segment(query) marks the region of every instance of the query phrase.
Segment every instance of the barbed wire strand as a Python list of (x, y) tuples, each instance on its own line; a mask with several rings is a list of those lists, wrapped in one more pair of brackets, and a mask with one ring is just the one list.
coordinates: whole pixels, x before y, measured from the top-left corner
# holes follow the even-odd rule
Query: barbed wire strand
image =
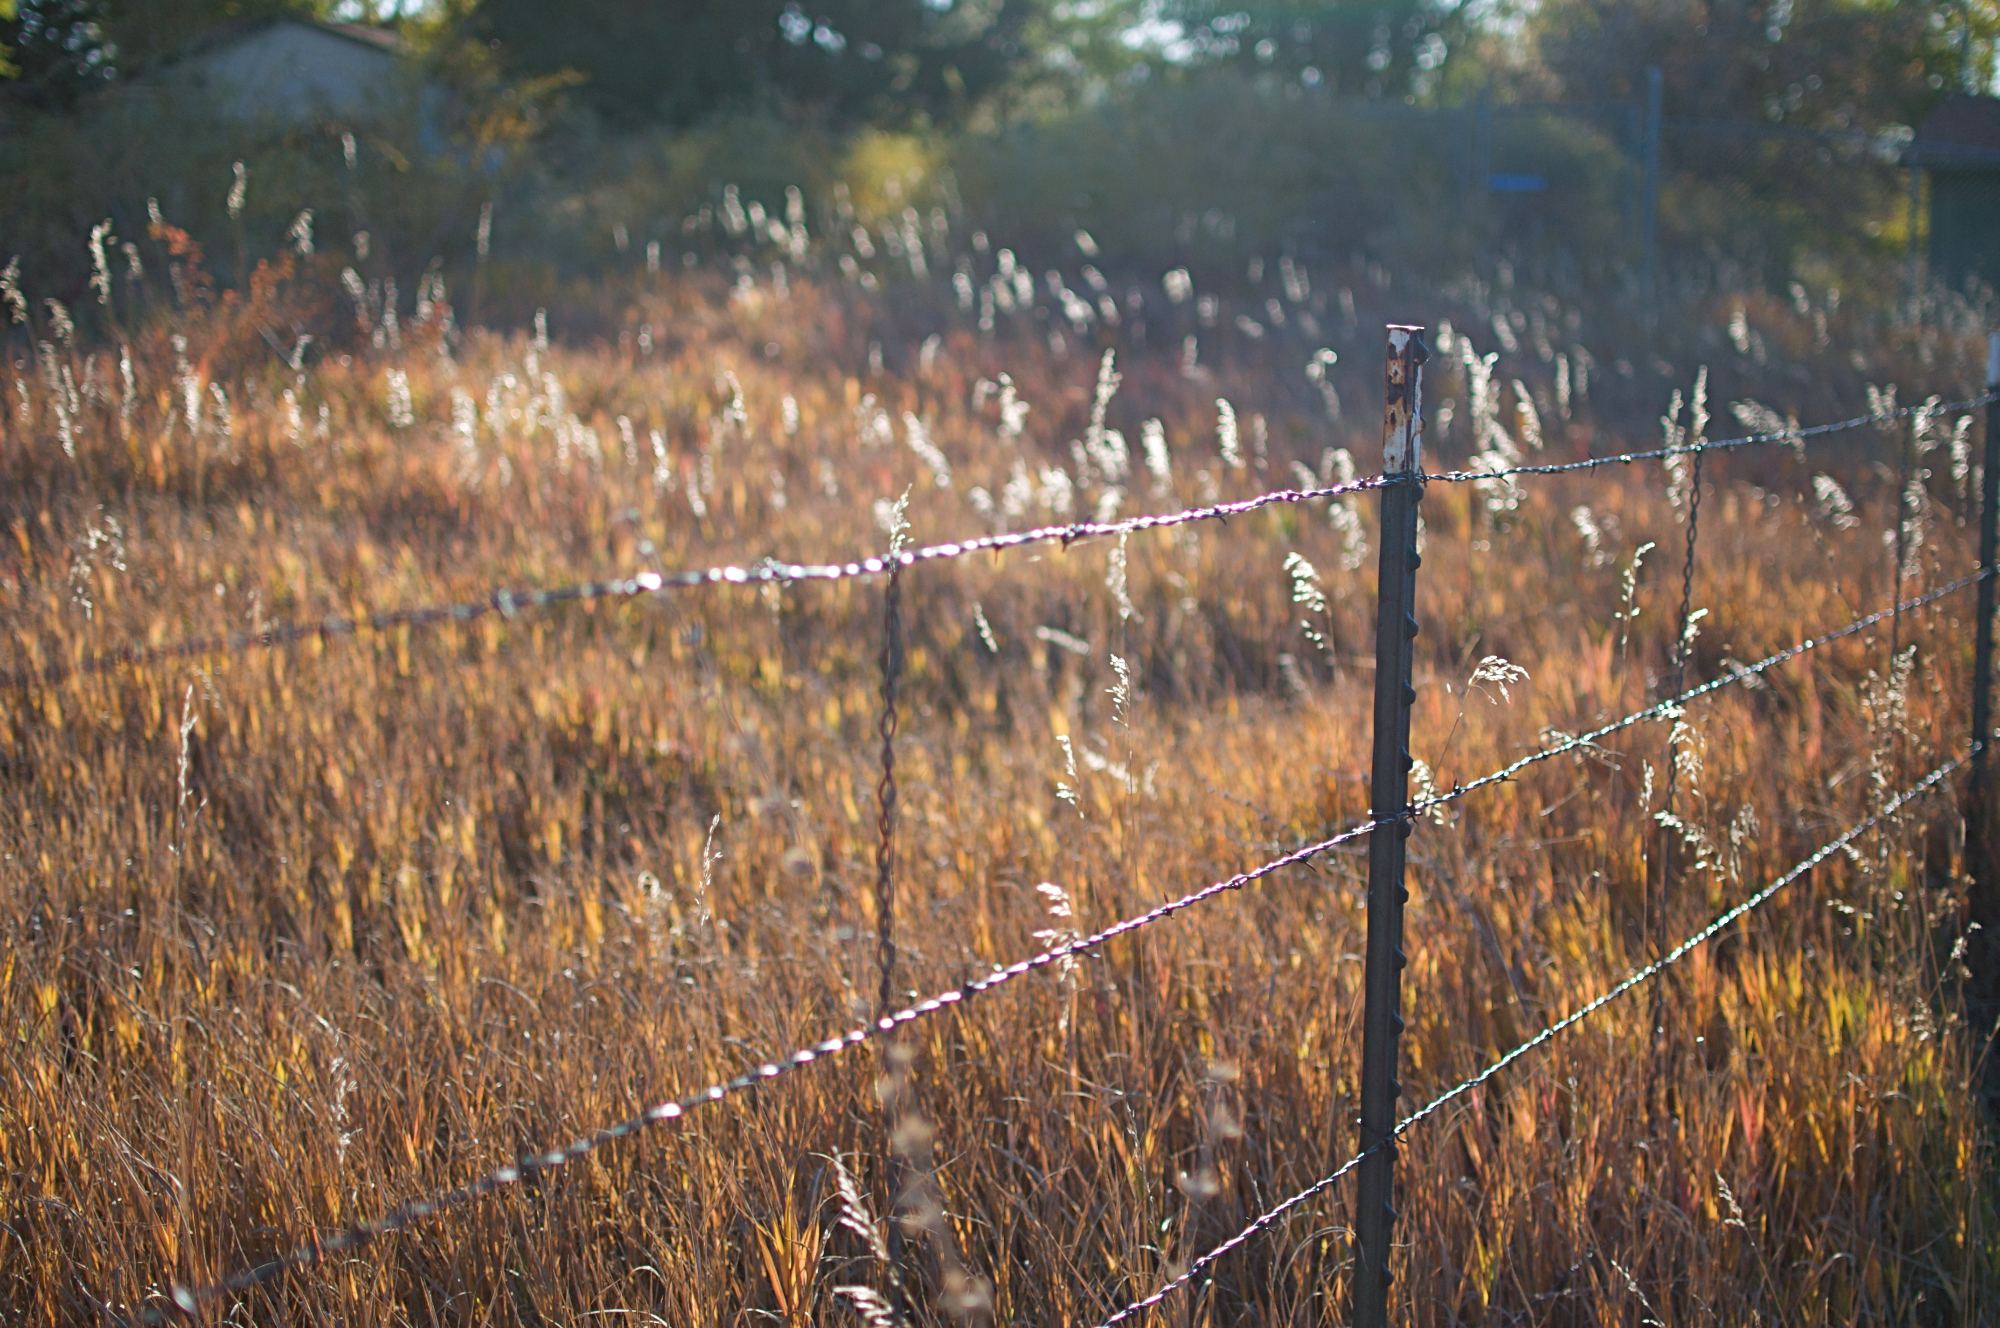
[(1990, 392), (1980, 396), (1936, 405), (1916, 405), (1814, 426), (1780, 430), (1694, 444), (1684, 444), (1585, 459), (1577, 462), (1438, 472), (1426, 476), (1432, 482), (1454, 483), (1477, 482), (1506, 476), (1563, 474), (1705, 451), (1711, 452), (1771, 444), (1802, 443), (1806, 440), (1871, 424), (1884, 423), (1921, 414), (1943, 415), (1967, 412), (2000, 399), (2000, 392)]
[(259, 632), (230, 633), (152, 647), (124, 647), (77, 661), (0, 675), (0, 690), (21, 691), (36, 685), (50, 685), (126, 665), (141, 666), (183, 658), (281, 648), (309, 640), (475, 621), (496, 612), (511, 620), (523, 611), (597, 600), (630, 599), (707, 586), (833, 581), (883, 574), (891, 569), (1044, 543), (1070, 544), (1086, 539), (1132, 533), (1247, 514), (1274, 504), (1326, 500), (1406, 481), (1403, 476), (1376, 475), (1341, 484), (1303, 489), (1274, 490), (1242, 500), (1108, 522), (1083, 521), (946, 542), (844, 563), (788, 564), (770, 558), (748, 566), (726, 565), (672, 573), (647, 571), (623, 578), (544, 589), (496, 588), (481, 599), (350, 616), (330, 615), (317, 621), (280, 624)]
[[(154, 647), (125, 647), (81, 660), (0, 675), (0, 690), (18, 691), (129, 665), (139, 666), (181, 658), (281, 648), (307, 640), (477, 620), (494, 611), (511, 618), (522, 611), (572, 602), (635, 597), (711, 585), (846, 579), (883, 573), (896, 558), (877, 555), (848, 563), (786, 564), (770, 559), (748, 566), (724, 565), (675, 573), (643, 572), (628, 578), (543, 589), (498, 588), (479, 600), (283, 624), (255, 633), (230, 633)], [(930, 545), (901, 554), (902, 566), (1048, 542), (1068, 543), (1099, 536), (1125, 534), (1244, 514), (1271, 504), (1317, 501), (1382, 487), (1402, 477), (1376, 475), (1338, 485), (1268, 492), (1249, 499), (1111, 522), (1077, 522)], [(1712, 451), (1776, 443), (1789, 443), (1922, 413), (1944, 415), (1967, 411), (2000, 399), (2000, 392), (1937, 405), (1916, 405), (1825, 424), (1701, 443), (1699, 448)], [(1512, 475), (1551, 475), (1692, 453), (1696, 445), (1679, 445), (1566, 463), (1430, 473), (1422, 478), (1443, 483), (1474, 482)]]
[[(175, 1284), (170, 1297), (174, 1310), (191, 1315), (206, 1301), (259, 1286), (290, 1270), (312, 1265), (327, 1256), (358, 1248), (419, 1221), (491, 1194), (536, 1173), (557, 1169), (610, 1143), (636, 1135), (654, 1126), (678, 1121), (700, 1107), (760, 1087), (813, 1063), (830, 1059), (921, 1018), (943, 1011), (1068, 957), (1089, 950), (1368, 834), (1382, 822), (1371, 820), (1272, 859), (1260, 865), (1082, 937), (985, 973), (939, 994), (685, 1096), (653, 1105), (628, 1120), (590, 1133), (559, 1149), (522, 1155), (466, 1185), (399, 1206), (382, 1217), (352, 1226), (279, 1257), (198, 1288)], [(166, 1321), (167, 1311), (155, 1308), (135, 1321), (154, 1325)]]
[[(638, 1115), (545, 1153), (525, 1153), (467, 1185), (398, 1206), (382, 1217), (354, 1225), (277, 1258), (200, 1287), (173, 1286), (172, 1308), (191, 1315), (207, 1300), (255, 1288), (292, 1269), (307, 1267), (330, 1255), (354, 1249), (422, 1220), (488, 1195), (539, 1172), (557, 1169), (610, 1143), (680, 1119), (697, 1108), (756, 1088), (804, 1067), (841, 1054), (908, 1023), (952, 1007), (1069, 956), (1085, 952), (1366, 835), (1388, 821), (1370, 819), (1085, 936), (998, 968), (939, 994), (688, 1095), (648, 1107)], [(1512, 779), (1532, 765), (1593, 745), (1599, 739), (1722, 688), (1745, 682), (1781, 663), (1872, 626), (1894, 610), (1883, 610), (1719, 677), (1674, 697), (1527, 755), (1493, 772), (1411, 805), (1400, 821), (1410, 821), (1435, 807), (1457, 801), (1482, 788)], [(1988, 574), (1982, 570), (1895, 607), (1912, 611), (1980, 581)], [(135, 1321), (154, 1325), (165, 1321), (166, 1311), (149, 1310)]]
[(1649, 719), (1665, 717), (1691, 702), (1727, 686), (1750, 681), (1768, 670), (1811, 651), (1879, 625), (1894, 614), (1919, 609), (1978, 583), (1993, 574), (1982, 570), (1949, 583), (1930, 592), (1862, 617), (1847, 625), (1778, 652), (1753, 663), (1734, 666), (1730, 672), (1610, 722), (1523, 757), (1505, 767), (1414, 806), (1418, 813), (1490, 784), (1509, 781), (1527, 767), (1569, 751), (1589, 747), (1602, 738)]
[[(886, 572), (896, 557), (877, 555), (846, 563), (786, 564), (770, 558), (750, 566), (724, 565), (675, 573), (642, 572), (632, 577), (543, 589), (497, 588), (481, 599), (351, 616), (329, 615), (317, 621), (286, 623), (253, 633), (229, 633), (152, 647), (124, 647), (80, 660), (0, 675), (0, 690), (20, 691), (129, 665), (140, 666), (183, 658), (281, 648), (307, 640), (474, 621), (495, 611), (510, 619), (522, 611), (575, 602), (636, 597), (704, 586), (847, 579)], [(1048, 542), (1068, 543), (1100, 536), (1123, 534), (1245, 514), (1268, 505), (1329, 499), (1401, 482), (1402, 476), (1376, 475), (1338, 485), (1268, 492), (1248, 499), (1111, 522), (1077, 522), (930, 545), (899, 555), (902, 566)], [(1952, 402), (1907, 407), (1831, 423), (1702, 443), (1710, 451), (1774, 443), (1786, 443), (1925, 413), (1944, 415), (1970, 410), (2000, 399), (2000, 392)], [(1553, 475), (1694, 452), (1695, 446), (1681, 445), (1567, 463), (1431, 473), (1422, 478), (1441, 483), (1475, 482), (1511, 475)]]
[(1655, 977), (1776, 894), (1886, 820), (1911, 801), (1934, 788), (1970, 759), (1961, 755), (1936, 768), (1927, 777), (1787, 871), (1769, 885), (1722, 914), (1673, 949), (1636, 970), (1611, 989), (1516, 1046), (1475, 1075), (1443, 1093), (1403, 1119), (1387, 1138), (1362, 1151), (1324, 1178), (1271, 1208), (1229, 1239), (1189, 1263), (1188, 1267), (1144, 1299), (1131, 1303), (1097, 1326), (1110, 1328), (1158, 1304), (1189, 1283), (1219, 1259), (1250, 1242), (1295, 1209), (1328, 1190), (1374, 1152), (1392, 1146), (1404, 1133), (1455, 1099), (1492, 1079), (1508, 1066)]

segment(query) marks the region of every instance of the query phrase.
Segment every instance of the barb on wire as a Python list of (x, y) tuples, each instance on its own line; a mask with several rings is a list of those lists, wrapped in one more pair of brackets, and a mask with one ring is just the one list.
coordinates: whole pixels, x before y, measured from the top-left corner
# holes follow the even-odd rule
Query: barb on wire
[(1110, 1328), (1164, 1301), (1218, 1260), (1250, 1242), (1295, 1209), (1328, 1190), (1374, 1152), (1391, 1147), (1404, 1133), (1460, 1096), (1492, 1079), (1508, 1066), (1655, 977), (1863, 835), (1889, 818), (1906, 804), (1939, 785), (1970, 758), (1961, 755), (1936, 768), (1928, 776), (1819, 849), (1765, 887), (1722, 914), (1673, 949), (1637, 969), (1611, 989), (1552, 1024), (1497, 1059), (1474, 1076), (1445, 1091), (1401, 1120), (1390, 1135), (1354, 1156), (1324, 1178), (1267, 1210), (1235, 1235), (1189, 1263), (1188, 1267), (1147, 1297), (1131, 1303), (1102, 1322), (1097, 1328)]
[(749, 566), (728, 565), (670, 573), (642, 572), (632, 577), (543, 589), (495, 589), (483, 598), (456, 603), (281, 624), (256, 633), (229, 633), (152, 647), (126, 647), (67, 663), (0, 674), (0, 690), (19, 691), (128, 665), (143, 665), (182, 658), (280, 648), (311, 639), (328, 639), (401, 627), (428, 628), (450, 622), (472, 622), (495, 612), (510, 619), (525, 611), (584, 601), (634, 598), (708, 586), (843, 580), (879, 574), (901, 567), (1042, 543), (1069, 544), (1089, 538), (1133, 533), (1246, 514), (1270, 505), (1331, 499), (1404, 481), (1402, 476), (1375, 475), (1336, 485), (1271, 491), (1243, 500), (1109, 522), (1083, 521), (946, 542), (842, 563), (790, 564), (768, 559)]
[(1475, 482), (1506, 476), (1531, 475), (1552, 475), (1707, 451), (1715, 451), (1778, 443), (1792, 443), (1872, 424), (1888, 422), (1923, 413), (1948, 414), (1966, 412), (1999, 400), (2000, 392), (1989, 392), (1984, 395), (1934, 406), (1917, 405), (1805, 428), (1780, 430), (1694, 444), (1683, 444), (1588, 459), (1577, 462), (1435, 472), (1426, 477), (1431, 481), (1450, 483)]
[(682, 1119), (700, 1107), (755, 1089), (817, 1062), (830, 1059), (914, 1021), (947, 1010), (1034, 971), (1089, 950), (1364, 836), (1383, 822), (1371, 820), (1271, 859), (1260, 865), (1081, 937), (993, 970), (922, 1001), (750, 1069), (739, 1075), (689, 1095), (655, 1104), (635, 1116), (545, 1153), (526, 1153), (466, 1185), (396, 1207), (382, 1217), (351, 1226), (271, 1260), (201, 1286), (173, 1285), (169, 1309), (151, 1309), (129, 1322), (160, 1325), (174, 1313), (194, 1315), (204, 1303), (266, 1284), (284, 1273), (360, 1247), (423, 1220), (497, 1192), (537, 1173), (555, 1170), (606, 1145)]

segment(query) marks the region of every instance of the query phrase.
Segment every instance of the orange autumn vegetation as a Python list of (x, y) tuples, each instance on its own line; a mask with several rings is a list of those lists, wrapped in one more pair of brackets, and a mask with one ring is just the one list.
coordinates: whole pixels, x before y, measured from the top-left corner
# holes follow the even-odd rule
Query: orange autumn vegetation
[[(0, 1322), (53, 1326), (159, 1304), (170, 1281), (200, 1283), (850, 1026), (873, 1011), (881, 584), (694, 591), (108, 671), (7, 693), (0, 731)], [(286, 364), (258, 332), (290, 278), (279, 271), (235, 312), (163, 314), (135, 337), (129, 396), (112, 349), (66, 346), (0, 376), (0, 669), (47, 669), (123, 646), (633, 572), (880, 550), (876, 506), (906, 492), (919, 542), (984, 531), (1022, 461), (1031, 523), (1089, 416), (1097, 359), (960, 332), (878, 375), (859, 366), (885, 305), (799, 279), (784, 293), (664, 280), (637, 307), (658, 343), (555, 347), (479, 330)], [(1402, 1146), (1394, 1317), (1404, 1323), (1969, 1323), (1992, 1311), (1997, 1277), (1990, 1155), (1952, 994), (1963, 883), (1953, 802), (1936, 797), (1824, 867), (1642, 992), (1420, 1125)], [(904, 577), (897, 988), (925, 994), (1252, 865), (1365, 817), (1374, 568), (1323, 504), (1131, 538), (1123, 618), (1102, 540), (922, 566)], [(1340, 850), (909, 1028), (906, 1146), (932, 1161), (945, 1218), (907, 1254), (917, 1318), (944, 1322), (947, 1277), (974, 1321), (1090, 1326), (1354, 1152), (1364, 854)], [(880, 1059), (858, 1052), (249, 1295), (258, 1323), (856, 1322), (838, 1287), (887, 1283), (842, 1213), (835, 1156), (885, 1205)], [(1659, 696), (1670, 666), (1683, 538), (1656, 468), (1541, 480), (1501, 515), (1465, 484), (1429, 488), (1413, 749), (1443, 789)], [(1644, 893), (1668, 731), (1654, 723), (1455, 804), (1411, 838), (1404, 1102), (1423, 1103), (1644, 961)], [(1693, 705), (1677, 808), (1702, 838), (1682, 854), (1668, 931), (1687, 934), (1964, 745), (1971, 597), (1956, 596), (1894, 625), (1915, 660), (1899, 686), (1886, 625)], [(1692, 678), (1708, 678), (1887, 603), (1896, 476), (1839, 449), (1712, 457), (1702, 503)], [(1272, 414), (1267, 457), (1252, 452), (1259, 378), (1201, 383), (1139, 355), (1111, 409), (1134, 452), (1122, 513), (1285, 486), (1340, 445), (1367, 471), (1375, 440)], [(1353, 1261), (1345, 1187), (1225, 1261), (1152, 1323), (1342, 1323)], [(1911, 591), (1961, 575), (1972, 557), (1958, 497), (1937, 458)], [(1142, 417), (1161, 419), (1173, 476), (1158, 493), (1138, 457)], [(1826, 469), (1854, 496), (1858, 528), (1827, 519), (1811, 480)], [(1217, 456), (1214, 397), (1241, 413), (1245, 469)], [(1527, 669), (1508, 697), (1467, 680), (1488, 655)], [(951, 464), (948, 488), (909, 445), (909, 414)], [(1296, 598), (1290, 552), (1315, 567), (1326, 609)], [(1003, 426), (1000, 373), (1031, 409), (1021, 438)], [(1621, 578), (1646, 540), (1632, 605)]]

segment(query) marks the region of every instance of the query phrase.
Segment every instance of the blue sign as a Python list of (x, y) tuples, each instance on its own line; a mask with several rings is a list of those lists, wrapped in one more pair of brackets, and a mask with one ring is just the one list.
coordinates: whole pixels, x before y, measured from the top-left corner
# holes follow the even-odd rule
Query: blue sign
[(1548, 187), (1546, 178), (1540, 175), (1524, 174), (1494, 174), (1489, 177), (1489, 188), (1492, 192), (1503, 193), (1536, 193), (1545, 192)]

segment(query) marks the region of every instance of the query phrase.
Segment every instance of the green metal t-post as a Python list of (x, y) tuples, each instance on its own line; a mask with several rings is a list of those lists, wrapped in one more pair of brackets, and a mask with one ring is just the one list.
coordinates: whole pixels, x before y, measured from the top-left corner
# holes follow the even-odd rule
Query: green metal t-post
[(1417, 525), (1422, 487), (1421, 367), (1428, 356), (1420, 326), (1389, 326), (1383, 470), (1393, 481), (1382, 489), (1373, 730), (1370, 855), (1367, 887), (1360, 1142), (1366, 1152), (1360, 1167), (1356, 1224), (1359, 1249), (1353, 1322), (1360, 1328), (1382, 1328), (1387, 1323), (1397, 1102), (1401, 1090), (1396, 1078), (1401, 1030), (1400, 976), (1407, 959), (1402, 951), (1406, 839), (1412, 830), (1408, 790), (1413, 657)]

